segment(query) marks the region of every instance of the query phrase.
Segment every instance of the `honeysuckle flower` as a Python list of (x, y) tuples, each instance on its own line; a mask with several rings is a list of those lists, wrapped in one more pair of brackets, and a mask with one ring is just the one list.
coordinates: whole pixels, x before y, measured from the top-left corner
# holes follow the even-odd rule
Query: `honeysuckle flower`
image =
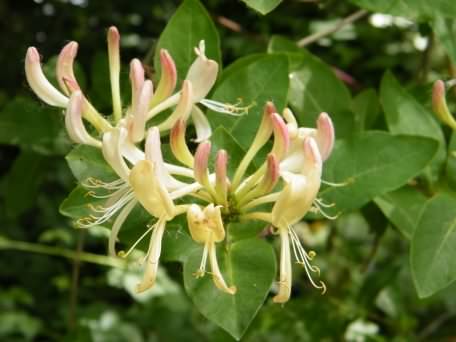
[(225, 292), (232, 295), (236, 293), (236, 287), (227, 285), (219, 268), (216, 253), (216, 243), (224, 240), (225, 236), (225, 232), (219, 206), (215, 206), (211, 203), (202, 210), (197, 204), (191, 204), (187, 211), (187, 219), (189, 230), (194, 241), (204, 244), (204, 248), (201, 263), (199, 268), (195, 275), (198, 277), (202, 277), (206, 272), (206, 263), (208, 255), (211, 268), (211, 274), (216, 287)]
[(445, 84), (442, 80), (438, 80), (433, 84), (432, 99), (432, 106), (433, 110), (436, 115), (442, 122), (450, 127), (454, 130), (456, 130), (456, 121), (451, 113), (448, 108), (446, 100), (445, 91)]

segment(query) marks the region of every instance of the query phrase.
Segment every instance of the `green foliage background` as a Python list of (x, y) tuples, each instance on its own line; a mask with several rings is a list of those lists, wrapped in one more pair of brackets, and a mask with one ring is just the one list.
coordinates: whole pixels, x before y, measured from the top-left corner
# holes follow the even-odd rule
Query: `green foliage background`
[[(247, 341), (391, 341), (435, 341), (456, 338), (456, 305), (455, 288), (456, 220), (454, 135), (436, 121), (430, 109), (431, 81), (456, 77), (456, 4), (449, 0), (424, 1), (336, 0), (205, 1), (185, 0), (179, 18), (170, 19), (182, 1), (148, 1), (40, 0), (21, 2), (7, 0), (0, 3), (0, 17), (5, 18), (0, 31), (2, 76), (0, 82), (0, 340), (14, 341), (172, 341), (185, 340), (230, 341), (235, 337)], [(77, 186), (71, 171), (79, 180), (87, 177), (87, 167), (103, 176), (108, 172), (89, 148), (73, 148), (63, 129), (63, 118), (58, 111), (38, 102), (26, 84), (23, 66), (26, 47), (34, 45), (45, 58), (48, 73), (53, 73), (52, 58), (69, 39), (79, 41), (78, 64), (79, 79), (97, 108), (109, 110), (110, 100), (106, 59), (106, 28), (116, 24), (122, 35), (122, 62), (141, 56), (153, 76), (155, 47), (167, 47), (179, 63), (183, 75), (192, 58), (181, 48), (205, 38), (208, 42), (208, 54), (225, 66), (211, 98), (231, 102), (241, 95), (247, 103), (273, 99), (279, 109), (288, 103), (298, 115), (299, 124), (313, 126), (319, 111), (328, 111), (334, 119), (338, 141), (333, 155), (325, 165), (325, 180), (340, 182), (349, 180), (347, 187), (323, 189), (322, 196), (344, 213), (337, 220), (329, 221), (315, 215), (299, 230), (306, 246), (319, 252), (317, 261), (329, 290), (324, 296), (310, 287), (303, 272), (295, 272), (292, 300), (283, 307), (274, 304), (268, 297), (261, 308), (273, 271), (272, 246), (251, 235), (244, 237), (242, 227), (231, 227), (235, 247), (230, 258), (242, 269), (242, 259), (253, 258), (252, 267), (265, 268), (258, 283), (267, 284), (262, 293), (249, 293), (241, 303), (226, 303), (208, 300), (214, 294), (197, 286), (191, 274), (199, 258), (183, 224), (175, 221), (165, 235), (163, 265), (156, 289), (141, 297), (131, 291), (141, 272), (135, 267), (126, 268), (106, 257), (106, 230), (74, 230), (71, 219), (88, 209), (78, 201), (84, 193)], [(207, 116), (216, 129), (213, 144), (233, 149), (235, 161), (248, 147), (262, 108), (257, 107), (246, 117), (231, 119), (210, 112)], [(358, 21), (301, 48), (294, 42), (336, 24), (341, 19), (359, 10), (368, 10)], [(130, 240), (149, 218), (139, 210), (125, 228), (123, 239)], [(212, 304), (227, 310), (211, 315)], [(454, 104), (454, 92), (448, 91), (449, 102)], [(252, 274), (239, 274), (246, 282)], [(422, 39), (427, 39), (427, 47), (421, 48)], [(243, 255), (250, 248), (258, 253)], [(191, 251), (184, 258), (180, 250)]]

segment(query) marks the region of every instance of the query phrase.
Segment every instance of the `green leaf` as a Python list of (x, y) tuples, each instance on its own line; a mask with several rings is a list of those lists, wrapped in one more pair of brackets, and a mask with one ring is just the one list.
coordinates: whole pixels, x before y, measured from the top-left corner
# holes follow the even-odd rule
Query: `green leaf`
[(91, 177), (107, 182), (119, 178), (105, 161), (103, 156), (101, 150), (91, 146), (85, 145), (77, 145), (66, 157), (67, 162), (74, 176), (80, 181), (84, 181)]
[(375, 198), (374, 201), (387, 218), (393, 223), (406, 238), (410, 240), (412, 237), (421, 214), (423, 208), (426, 203), (427, 197), (416, 189), (410, 186), (406, 186), (399, 189)]
[(412, 240), (410, 257), (412, 274), (417, 291), (420, 298), (428, 297), (451, 284), (456, 278), (456, 260), (455, 256), (456, 236), (456, 198), (450, 194), (442, 193), (431, 199), (425, 207)]
[(453, 189), (456, 189), (456, 132), (453, 132), (451, 136), (448, 148), (447, 162), (446, 165), (446, 177), (450, 187)]
[(207, 57), (214, 60), (220, 64), (221, 60), (220, 43), (218, 33), (212, 20), (206, 10), (198, 0), (185, 0), (171, 18), (160, 36), (155, 52), (154, 63), (155, 68), (158, 72), (160, 69), (159, 53), (161, 49), (167, 49), (174, 60), (176, 64), (178, 79), (180, 80), (184, 79), (188, 69), (196, 57), (194, 50), (198, 45), (201, 40), (205, 41)]
[(192, 253), (184, 265), (184, 281), (186, 290), (201, 313), (209, 319), (231, 334), (235, 339), (239, 340), (245, 332), (263, 303), (270, 289), (276, 273), (275, 255), (271, 245), (262, 240), (256, 239), (245, 239), (228, 245), (225, 249), (221, 247), (216, 251), (221, 270), (228, 285), (234, 285), (238, 288), (235, 295), (226, 294), (215, 287), (209, 274), (202, 278), (195, 278), (193, 274), (199, 267), (202, 255), (202, 247)]
[(245, 3), (251, 8), (255, 10), (264, 15), (267, 14), (276, 8), (282, 1), (283, 0), (241, 0)]
[(357, 131), (362, 131), (367, 130), (372, 128), (381, 111), (380, 103), (375, 90), (373, 89), (367, 89), (357, 95), (353, 100), (352, 105), (352, 109), (355, 115), (355, 126)]
[(289, 102), (297, 117), (300, 126), (314, 127), (316, 119), (321, 112), (328, 112), (333, 120), (336, 130), (336, 136), (339, 138), (351, 135), (353, 131), (354, 123), (354, 116), (351, 110), (351, 97), (347, 88), (340, 79), (338, 79), (331, 67), (304, 49), (297, 51), (295, 44), (283, 38), (275, 36), (271, 41), (269, 45), (269, 51), (277, 52), (284, 51), (289, 59), (290, 88), (288, 96)]
[(31, 151), (22, 151), (14, 161), (13, 165), (4, 179), (5, 183), (5, 187), (3, 192), (4, 204), (7, 215), (14, 218), (18, 216), (28, 209), (32, 207), (36, 204), (36, 198), (46, 170), (46, 164), (47, 158)]
[(372, 11), (390, 14), (397, 16), (403, 16), (415, 19), (420, 19), (425, 20), (431, 17), (441, 15), (448, 17), (456, 17), (456, 6), (454, 6), (454, 1), (450, 0), (435, 0), (431, 1), (427, 0), (351, 0), (351, 2), (361, 7)]
[[(439, 148), (437, 156), (433, 162), (432, 169), (437, 174), (446, 157), (445, 146), (445, 140), (440, 125), (436, 120), (432, 112), (428, 110), (418, 102), (404, 89), (390, 72), (386, 72), (383, 78), (380, 87), (380, 94), (381, 102), (384, 108), (387, 123), (390, 131), (395, 134), (402, 134), (422, 136), (432, 138), (439, 142)], [(433, 175), (434, 181), (439, 175)]]
[(162, 248), (162, 254), (160, 259), (165, 261), (178, 261), (184, 263), (189, 257), (194, 250), (199, 250), (198, 243), (194, 242), (189, 234), (187, 229), (184, 229), (182, 225), (178, 224), (167, 224), (167, 226), (163, 237)]
[(447, 19), (441, 16), (437, 16), (432, 23), (433, 28), (437, 38), (444, 47), (447, 53), (452, 60), (453, 63), (456, 63), (456, 20)]
[(245, 115), (239, 117), (214, 112), (210, 111), (207, 116), (213, 127), (223, 126), (236, 137), (237, 141), (245, 148), (249, 146), (255, 134), (261, 120), (264, 106), (267, 101), (272, 101), (280, 112), (285, 107), (288, 90), (288, 70), (287, 57), (280, 55), (269, 55), (263, 54), (254, 59), (249, 59), (247, 63), (241, 63), (238, 68), (230, 70), (230, 74), (225, 77), (222, 74), (223, 81), (219, 83), (211, 99), (224, 103), (236, 104), (241, 97), (243, 105), (253, 105)]
[(358, 208), (378, 196), (398, 188), (406, 183), (428, 165), (437, 151), (438, 145), (436, 141), (428, 138), (412, 136), (396, 136), (383, 132), (370, 131), (356, 136), (352, 139), (338, 142), (330, 158), (325, 165), (323, 179), (327, 181), (340, 183), (346, 182), (346, 186), (336, 187), (329, 187), (321, 192), (327, 203), (335, 203), (337, 210), (343, 211)]
[(43, 154), (65, 154), (69, 147), (69, 143), (63, 130), (63, 116), (60, 114), (61, 110), (40, 104), (28, 98), (16, 97), (5, 106), (0, 114), (0, 144), (18, 145), (25, 149), (31, 149), (36, 152)]
[(59, 208), (60, 213), (65, 216), (76, 219), (87, 217), (93, 214), (93, 212), (89, 205), (95, 206), (104, 204), (107, 199), (99, 199), (88, 196), (88, 190), (81, 185), (77, 185), (71, 192), (64, 200), (61, 204)]

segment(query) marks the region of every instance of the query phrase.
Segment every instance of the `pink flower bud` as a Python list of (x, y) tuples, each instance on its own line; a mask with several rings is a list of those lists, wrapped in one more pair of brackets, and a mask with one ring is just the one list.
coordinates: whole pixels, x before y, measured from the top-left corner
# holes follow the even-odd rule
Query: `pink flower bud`
[(445, 95), (445, 85), (443, 81), (437, 80), (434, 84), (432, 94), (432, 106), (433, 110), (436, 115), (441, 121), (449, 126), (454, 130), (456, 130), (456, 122), (448, 108)]
[(77, 42), (72, 41), (65, 45), (61, 51), (58, 57), (56, 68), (57, 79), (61, 89), (69, 96), (73, 91), (80, 90), (79, 85), (74, 74), (73, 65), (77, 54), (78, 46)]
[(154, 107), (172, 94), (176, 86), (177, 78), (177, 74), (176, 67), (174, 61), (166, 49), (160, 49), (161, 77), (158, 86), (150, 104), (150, 108)]
[(279, 172), (280, 170), (279, 166), (279, 162), (273, 153), (270, 153), (267, 157), (267, 164), (266, 172), (258, 186), (260, 192), (264, 194), (270, 192), (274, 188), (278, 181), (280, 176)]
[(140, 92), (143, 86), (145, 78), (144, 75), (144, 69), (140, 61), (136, 58), (131, 61), (130, 66), (130, 72), (129, 76), (131, 84), (132, 92), (132, 100), (131, 98), (132, 106), (132, 111), (135, 112), (136, 110), (135, 106), (137, 105), (139, 97)]
[(327, 113), (323, 112), (320, 115), (317, 121), (317, 128), (316, 141), (318, 145), (323, 161), (327, 159), (331, 153), (334, 145), (335, 136), (333, 123), (330, 117)]
[(136, 110), (131, 114), (133, 115), (129, 132), (130, 138), (132, 142), (139, 142), (144, 139), (146, 122), (146, 118), (148, 111), (148, 106), (153, 92), (153, 88), (152, 81), (146, 80), (143, 84), (142, 88), (136, 103), (133, 104), (133, 108)]
[(29, 47), (27, 51), (25, 62), (25, 67), (26, 77), (29, 84), (32, 89), (39, 98), (43, 101), (52, 106), (66, 108), (69, 99), (54, 87), (47, 79), (42, 70), (40, 62), (40, 57), (38, 52), (35, 47)]
[(208, 140), (199, 144), (195, 153), (194, 168), (194, 172), (195, 180), (201, 184), (206, 187), (210, 187), (209, 183), (208, 172), (208, 164), (211, 148), (211, 144)]
[(274, 112), (271, 116), (273, 128), (274, 136), (274, 144), (272, 149), (272, 153), (273, 153), (277, 156), (278, 160), (282, 160), (286, 155), (289, 149), (290, 141), (288, 130), (286, 125), (284, 121), (281, 116)]

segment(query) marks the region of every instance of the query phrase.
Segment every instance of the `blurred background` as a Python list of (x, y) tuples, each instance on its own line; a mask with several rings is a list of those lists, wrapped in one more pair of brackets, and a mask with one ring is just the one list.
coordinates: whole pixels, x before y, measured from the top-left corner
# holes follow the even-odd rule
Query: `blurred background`
[[(122, 36), (122, 59), (125, 64), (135, 56), (150, 64), (158, 37), (181, 1), (175, 0), (160, 1), (28, 0), (19, 1), (1, 0), (0, 5), (0, 66), (0, 247), (0, 341), (181, 341), (196, 339), (202, 341), (229, 341), (233, 339), (198, 313), (182, 287), (182, 270), (180, 264), (164, 264), (160, 285), (146, 296), (136, 297), (131, 292), (139, 275), (133, 270), (123, 270), (77, 260), (71, 252), (83, 251), (105, 255), (107, 242), (104, 232), (75, 230), (70, 220), (59, 214), (58, 206), (76, 184), (64, 158), (72, 147), (63, 130), (63, 116), (37, 100), (26, 83), (23, 65), (27, 46), (37, 46), (51, 73), (53, 59), (67, 41), (79, 41), (78, 72), (95, 105), (100, 108), (109, 106), (110, 98), (106, 65), (106, 30), (111, 25), (117, 26)], [(283, 307), (267, 302), (258, 314), (243, 340), (248, 341), (405, 341), (456, 340), (454, 286), (426, 300), (418, 300), (410, 277), (407, 254), (408, 244), (397, 231), (388, 226), (387, 221), (376, 207), (369, 205), (359, 212), (347, 214), (335, 221), (302, 226), (302, 237), (307, 245), (318, 251), (329, 291), (326, 295), (310, 290), (303, 275), (293, 289), (293, 300)], [(429, 80), (435, 79), (435, 74), (446, 75), (451, 71), (444, 54), (436, 44), (428, 24), (418, 24), (403, 18), (376, 13), (365, 13), (358, 20), (333, 34), (313, 42), (305, 47), (332, 67), (355, 94), (370, 87), (377, 88), (385, 70), (390, 69), (416, 96), (424, 99), (429, 96)], [(272, 35), (282, 35), (296, 41), (334, 25), (336, 21), (360, 10), (347, 1), (333, 0), (287, 0), (266, 17), (248, 9), (241, 1), (209, 0), (203, 2), (219, 29), (224, 66), (247, 54), (265, 52)]]

